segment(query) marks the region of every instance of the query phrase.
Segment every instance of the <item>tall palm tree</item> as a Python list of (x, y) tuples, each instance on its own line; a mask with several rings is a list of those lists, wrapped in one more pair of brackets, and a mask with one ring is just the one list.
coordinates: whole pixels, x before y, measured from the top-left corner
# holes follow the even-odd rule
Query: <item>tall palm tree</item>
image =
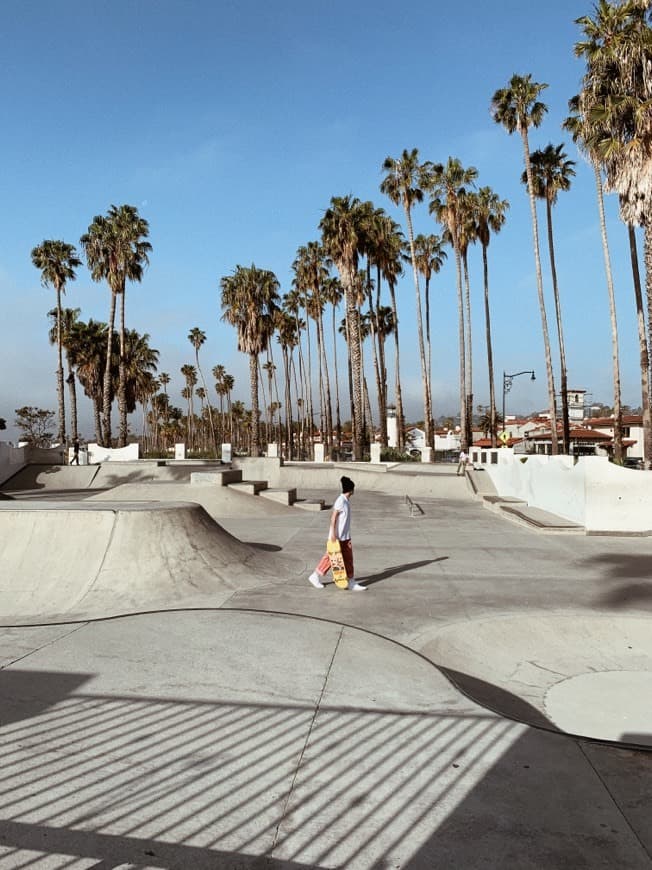
[(412, 207), (423, 200), (423, 189), (426, 179), (424, 168), (419, 162), (418, 148), (408, 152), (406, 148), (399, 159), (388, 156), (381, 167), (386, 174), (379, 188), (394, 204), (403, 206), (406, 219), (408, 238), (415, 290), (417, 329), (424, 394), (424, 423), (426, 444), (430, 447), (434, 447), (434, 425), (432, 409), (432, 397), (430, 375), (427, 364), (424, 339), (421, 294), (419, 284), (419, 274), (417, 266), (412, 219)]
[[(78, 427), (77, 401), (76, 392), (76, 379), (73, 365), (71, 361), (70, 345), (73, 326), (78, 320), (81, 309), (62, 308), (61, 313), (61, 338), (66, 357), (67, 369), (68, 374), (65, 380), (69, 387), (70, 405), (71, 437), (72, 442), (77, 441), (79, 436)], [(53, 323), (49, 335), (50, 344), (57, 344), (57, 327), (58, 321), (56, 308), (47, 313)]]
[[(577, 20), (586, 38), (575, 45), (575, 53), (587, 61), (587, 70), (583, 80), (583, 108), (591, 130), (591, 144), (606, 174), (607, 188), (618, 193), (621, 217), (627, 226), (630, 244), (639, 335), (645, 468), (652, 468), (652, 417), (650, 405), (650, 373), (648, 340), (652, 342), (652, 222), (650, 215), (652, 148), (652, 125), (650, 121), (652, 46), (649, 3), (639, 0), (626, 0), (618, 5), (601, 0), (595, 5), (594, 17), (585, 16)], [(634, 226), (644, 226), (648, 331), (646, 335)]]
[[(554, 147), (550, 142), (545, 149), (534, 150), (530, 155), (534, 196), (546, 202), (546, 211), (549, 253), (560, 355), (560, 376), (562, 415), (562, 429), (563, 437), (562, 452), (568, 455), (570, 447), (570, 431), (568, 405), (567, 367), (555, 255), (552, 216), (552, 206), (556, 204), (559, 191), (569, 191), (571, 184), (571, 178), (575, 176), (575, 161), (569, 160), (563, 149), (563, 144)], [(521, 180), (527, 186), (527, 173), (523, 172)]]
[(111, 205), (106, 216), (99, 215), (95, 216), (86, 233), (81, 238), (81, 243), (93, 281), (107, 280), (111, 295), (107, 339), (108, 343), (104, 387), (103, 428), (106, 448), (111, 446), (111, 409), (109, 384), (111, 375), (110, 366), (117, 296), (120, 296), (120, 352), (118, 402), (120, 419), (119, 430), (119, 446), (126, 446), (127, 440), (126, 374), (125, 367), (125, 298), (127, 281), (141, 282), (145, 266), (149, 263), (150, 243), (146, 241), (149, 231), (148, 222), (139, 215), (135, 207), (128, 205), (117, 206)]
[(207, 404), (212, 444), (213, 449), (217, 452), (217, 445), (211, 404), (202, 370), (199, 361), (199, 350), (206, 340), (206, 333), (197, 327), (194, 327), (189, 331), (188, 338), (195, 351), (196, 366), (201, 380)]
[(430, 193), (429, 211), (446, 230), (453, 248), (455, 258), (458, 307), (459, 383), (460, 409), (460, 427), (464, 441), (468, 446), (471, 442), (471, 422), (467, 396), (466, 353), (464, 301), (462, 274), (462, 235), (463, 213), (462, 203), (470, 187), (474, 186), (478, 173), (475, 167), (464, 168), (458, 158), (449, 157), (446, 164), (429, 164), (426, 186)]
[(383, 213), (378, 215), (374, 225), (374, 240), (373, 255), (377, 271), (377, 296), (375, 309), (379, 310), (381, 306), (380, 296), (381, 278), (385, 279), (389, 290), (392, 315), (395, 352), (394, 382), (397, 429), (397, 449), (402, 450), (405, 445), (405, 417), (403, 408), (400, 369), (400, 356), (399, 325), (396, 291), (398, 279), (403, 273), (402, 264), (404, 245), (404, 238), (398, 224), (388, 215)]
[(534, 253), (537, 287), (545, 355), (550, 414), (552, 450), (553, 455), (558, 454), (558, 442), (555, 385), (545, 304), (540, 256), (538, 225), (529, 143), (528, 131), (531, 126), (538, 127), (547, 111), (547, 106), (538, 99), (541, 93), (548, 85), (544, 83), (533, 82), (531, 73), (524, 76), (513, 75), (507, 87), (499, 89), (494, 93), (491, 103), (491, 112), (495, 122), (504, 126), (510, 135), (517, 131), (520, 135), (522, 142), (532, 223)]
[[(87, 324), (79, 320), (73, 324), (69, 339), (69, 351), (71, 362), (77, 371), (77, 376), (86, 396), (91, 399), (93, 406), (95, 433), (96, 440), (99, 445), (104, 444), (101, 417), (101, 413), (103, 406), (103, 377), (106, 367), (106, 355), (107, 341), (106, 337), (107, 325), (90, 319)], [(112, 396), (113, 384), (110, 378), (109, 387)]]
[(352, 447), (353, 459), (357, 461), (362, 460), (364, 445), (363, 418), (364, 420), (362, 373), (358, 314), (356, 302), (356, 282), (359, 254), (364, 245), (365, 224), (369, 207), (358, 199), (348, 195), (343, 197), (333, 197), (319, 225), (322, 235), (322, 244), (327, 254), (336, 266), (345, 293), (346, 305), (346, 319), (349, 332), (349, 343), (348, 348), (352, 374), (353, 412), (353, 442)]
[(614, 461), (621, 466), (624, 458), (620, 367), (619, 340), (613, 276), (608, 241), (604, 203), (604, 194), (600, 159), (593, 142), (593, 131), (586, 115), (584, 94), (579, 94), (569, 100), (569, 116), (562, 125), (571, 135), (579, 150), (586, 158), (593, 168), (597, 199), (610, 318), (612, 350), (612, 372), (614, 403)]
[(500, 200), (497, 194), (486, 186), (479, 189), (473, 200), (477, 237), (482, 247), (485, 325), (490, 401), (489, 417), (490, 421), (490, 434), (492, 447), (497, 447), (497, 434), (498, 416), (496, 410), (495, 389), (489, 296), (488, 261), (488, 249), (492, 233), (496, 234), (504, 225), (509, 204), (507, 200)]
[(333, 360), (333, 364), (335, 383), (335, 411), (336, 415), (335, 426), (338, 450), (341, 450), (342, 438), (342, 430), (340, 410), (339, 378), (338, 373), (337, 350), (336, 315), (337, 309), (343, 298), (343, 292), (341, 283), (338, 278), (333, 277), (329, 277), (324, 285), (323, 294), (325, 300), (331, 307), (331, 329)]
[(250, 369), (250, 382), (252, 405), (251, 449), (254, 456), (260, 456), (259, 412), (258, 393), (258, 357), (266, 348), (274, 330), (275, 315), (280, 303), (278, 279), (272, 271), (260, 269), (253, 264), (249, 267), (236, 266), (234, 274), (221, 279), (221, 301), (223, 312), (222, 319), (234, 326), (237, 330), (238, 338), (238, 350), (249, 355)]
[(325, 285), (328, 280), (331, 263), (320, 244), (313, 241), (299, 248), (292, 267), (295, 273), (294, 285), (303, 293), (307, 301), (305, 306), (306, 320), (310, 316), (315, 320), (319, 362), (320, 384), (321, 431), (323, 438), (326, 431), (326, 446), (329, 451), (332, 444), (333, 421), (332, 416), (332, 405), (330, 391), (330, 377), (325, 347), (323, 328), (324, 292)]
[(179, 370), (184, 377), (185, 383), (185, 387), (182, 391), (182, 397), (186, 399), (188, 404), (186, 427), (186, 435), (189, 447), (192, 451), (194, 447), (195, 435), (194, 418), (194, 405), (193, 401), (194, 389), (197, 383), (197, 372), (195, 366), (188, 364), (184, 364)]
[(415, 257), (417, 269), (424, 279), (425, 322), (427, 355), (427, 366), (430, 378), (432, 378), (431, 322), (430, 309), (430, 284), (433, 274), (439, 273), (447, 256), (441, 237), (435, 234), (419, 234), (414, 238)]
[(31, 259), (35, 267), (41, 271), (41, 282), (44, 287), (53, 287), (56, 293), (56, 340), (58, 359), (57, 368), (58, 428), (57, 440), (63, 445), (66, 441), (66, 432), (64, 386), (62, 354), (63, 342), (62, 317), (61, 294), (65, 292), (66, 283), (76, 279), (75, 269), (81, 265), (81, 261), (77, 255), (76, 249), (71, 245), (59, 240), (44, 240), (40, 245), (33, 248), (31, 252)]

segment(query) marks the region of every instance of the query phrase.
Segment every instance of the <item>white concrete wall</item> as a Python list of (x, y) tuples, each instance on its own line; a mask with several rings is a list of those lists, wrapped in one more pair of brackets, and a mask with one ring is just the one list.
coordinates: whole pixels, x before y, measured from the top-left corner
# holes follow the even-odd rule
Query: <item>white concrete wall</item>
[(651, 473), (622, 468), (611, 463), (604, 457), (581, 457), (575, 465), (571, 456), (515, 456), (510, 448), (499, 450), (499, 464), (482, 466), (490, 476), (499, 495), (519, 498), (531, 505), (579, 523), (589, 531), (603, 532), (616, 531), (639, 533), (652, 531), (652, 477)]
[(7, 480), (23, 467), (26, 462), (27, 447), (15, 447), (4, 442), (0, 442), (0, 484)]
[(139, 459), (139, 443), (130, 444), (123, 448), (104, 448), (95, 443), (87, 444), (89, 464), (98, 464), (111, 461), (133, 461)]

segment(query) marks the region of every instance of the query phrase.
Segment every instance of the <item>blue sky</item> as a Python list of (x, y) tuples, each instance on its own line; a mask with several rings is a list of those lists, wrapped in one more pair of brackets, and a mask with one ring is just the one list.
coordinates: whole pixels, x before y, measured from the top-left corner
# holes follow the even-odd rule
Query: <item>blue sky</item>
[[(318, 3), (185, 0), (50, 3), (7, 0), (0, 39), (4, 117), (2, 173), (3, 227), (0, 234), (1, 358), (0, 415), (12, 423), (15, 408), (27, 404), (56, 409), (54, 349), (47, 344), (47, 312), (54, 300), (30, 262), (30, 250), (47, 237), (76, 243), (94, 217), (112, 204), (133, 203), (150, 223), (151, 264), (142, 283), (128, 288), (127, 325), (151, 336), (151, 345), (160, 351), (160, 370), (170, 372), (176, 402), (182, 383), (179, 366), (194, 359), (187, 332), (198, 325), (208, 336), (200, 355), (206, 372), (219, 362), (236, 376), (236, 397), (248, 401), (247, 360), (237, 352), (234, 330), (220, 321), (219, 279), (240, 264), (271, 268), (288, 291), (296, 248), (318, 237), (317, 225), (332, 196), (350, 193), (385, 208), (402, 224), (402, 216), (379, 191), (383, 158), (417, 146), (421, 158), (443, 162), (451, 155), (479, 169), (478, 185), (489, 185), (512, 204), (506, 226), (490, 245), (490, 266), (495, 362), (499, 397), (502, 371), (536, 370), (537, 382), (517, 378), (509, 398), (511, 409), (529, 411), (547, 406), (545, 374), (527, 198), (519, 179), (523, 168), (520, 140), (493, 123), (488, 110), (492, 94), (516, 72), (549, 84), (543, 96), (550, 110), (541, 128), (530, 133), (532, 148), (564, 142), (578, 172), (571, 191), (560, 195), (554, 218), (570, 387), (587, 389), (593, 399), (612, 404), (610, 329), (592, 172), (559, 128), (583, 71), (571, 48), (580, 35), (573, 19), (592, 11), (589, 0), (548, 0), (544, 15), (528, 0), (475, 0), (459, 5), (419, 0), (403, 7), (385, 0)], [(457, 378), (457, 315), (453, 258), (432, 284), (434, 414), (456, 412)], [(607, 205), (620, 326), (623, 401), (639, 405), (636, 329), (625, 233), (612, 196)], [(409, 418), (423, 415), (412, 281), (408, 272), (399, 285), (403, 380)], [(487, 403), (480, 251), (471, 251), (476, 404)], [(106, 285), (93, 283), (84, 267), (67, 292), (66, 305), (82, 308), (81, 317), (107, 320), (109, 298)], [(541, 213), (542, 254), (551, 336), (555, 338), (543, 209)], [(414, 214), (416, 232), (439, 232), (423, 205)], [(82, 400), (82, 432), (92, 437), (89, 402)]]

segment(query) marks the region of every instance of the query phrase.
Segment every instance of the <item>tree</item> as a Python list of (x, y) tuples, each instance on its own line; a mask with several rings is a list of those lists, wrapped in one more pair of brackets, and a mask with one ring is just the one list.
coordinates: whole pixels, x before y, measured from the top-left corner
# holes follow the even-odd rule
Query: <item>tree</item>
[(186, 436), (190, 450), (194, 449), (195, 444), (194, 431), (195, 433), (194, 420), (194, 408), (193, 401), (194, 389), (197, 383), (197, 372), (195, 367), (189, 364), (184, 364), (180, 369), (181, 374), (184, 376), (185, 386), (181, 393), (182, 397), (187, 400)]
[(644, 226), (644, 232), (648, 321), (648, 336), (652, 341), (652, 220), (650, 216), (652, 189), (652, 126), (650, 119), (652, 44), (649, 3), (644, 0), (626, 0), (618, 5), (599, 0), (593, 18), (587, 15), (577, 20), (586, 38), (575, 45), (575, 53), (586, 60), (587, 68), (583, 81), (580, 107), (590, 150), (600, 162), (606, 176), (607, 189), (618, 193), (621, 217), (628, 229), (639, 337), (645, 468), (652, 468), (652, 416), (650, 406), (650, 361), (634, 226)]
[(612, 372), (614, 403), (613, 407), (614, 427), (614, 461), (621, 466), (624, 460), (621, 389), (619, 351), (619, 340), (613, 276), (608, 241), (604, 203), (604, 196), (600, 158), (594, 143), (594, 131), (586, 115), (585, 102), (585, 94), (575, 96), (569, 100), (569, 116), (564, 122), (563, 126), (571, 135), (580, 150), (586, 157), (593, 168), (597, 199), (610, 318), (612, 351)]
[(127, 440), (126, 378), (125, 367), (125, 298), (127, 281), (141, 282), (145, 266), (149, 263), (150, 243), (146, 241), (149, 231), (148, 222), (139, 215), (135, 207), (128, 205), (117, 206), (111, 205), (106, 216), (96, 215), (80, 242), (84, 250), (93, 281), (107, 280), (111, 295), (107, 339), (106, 367), (104, 375), (103, 418), (104, 446), (111, 447), (111, 393), (110, 389), (112, 346), (117, 296), (120, 296), (120, 335), (118, 402), (120, 419), (119, 446), (126, 446)]
[[(76, 368), (77, 376), (86, 396), (91, 399), (93, 406), (96, 441), (99, 445), (104, 443), (101, 419), (101, 414), (103, 407), (103, 377), (106, 369), (107, 331), (106, 324), (89, 319), (88, 323), (78, 321), (73, 324), (69, 339), (69, 351), (71, 363)], [(111, 400), (113, 396), (113, 381), (110, 367), (109, 387)]]
[(279, 306), (279, 283), (273, 271), (258, 268), (253, 264), (249, 267), (236, 266), (234, 274), (221, 278), (221, 303), (223, 311), (222, 319), (236, 328), (238, 337), (238, 350), (249, 355), (250, 369), (250, 383), (252, 404), (251, 415), (251, 451), (254, 456), (260, 456), (258, 385), (258, 357), (265, 349), (274, 331), (275, 314)]
[[(562, 413), (563, 453), (569, 454), (570, 448), (570, 433), (568, 403), (567, 367), (555, 255), (552, 216), (552, 206), (556, 204), (559, 191), (569, 191), (571, 184), (571, 177), (575, 176), (574, 161), (568, 159), (561, 144), (555, 147), (550, 143), (543, 149), (539, 149), (531, 153), (530, 158), (533, 187), (535, 197), (544, 200), (546, 204), (548, 243), (560, 356), (560, 378)], [(527, 186), (527, 173), (523, 172), (521, 180)]]
[(465, 325), (462, 275), (462, 245), (463, 201), (470, 186), (474, 185), (478, 173), (475, 167), (464, 168), (457, 158), (449, 157), (446, 164), (428, 164), (428, 177), (426, 186), (430, 193), (429, 211), (446, 230), (454, 251), (456, 268), (458, 307), (458, 337), (460, 364), (459, 363), (460, 426), (465, 444), (470, 445), (472, 440), (469, 402), (467, 392)]
[(555, 387), (547, 319), (544, 296), (539, 244), (538, 225), (529, 145), (528, 130), (531, 126), (538, 127), (547, 111), (546, 105), (538, 99), (541, 93), (548, 84), (533, 82), (531, 73), (524, 76), (513, 75), (507, 87), (501, 88), (494, 93), (491, 103), (491, 113), (495, 122), (504, 126), (510, 135), (517, 131), (520, 135), (522, 142), (532, 223), (533, 243), (537, 288), (545, 356), (550, 414), (552, 450), (553, 455), (558, 454), (558, 443)]
[(211, 404), (202, 370), (199, 361), (199, 350), (206, 340), (206, 334), (196, 326), (189, 331), (188, 338), (195, 351), (196, 366), (201, 380), (204, 393), (207, 403), (213, 450), (217, 451), (217, 447), (213, 417)]
[(424, 279), (425, 321), (427, 357), (427, 367), (430, 379), (432, 376), (431, 357), (432, 359), (431, 340), (430, 295), (430, 282), (433, 274), (439, 273), (447, 256), (443, 246), (442, 240), (437, 234), (418, 234), (414, 240), (415, 258), (417, 269)]
[(353, 459), (357, 461), (362, 459), (364, 447), (364, 420), (362, 373), (359, 328), (356, 299), (356, 278), (358, 270), (359, 253), (365, 241), (364, 237), (368, 206), (356, 198), (347, 195), (343, 197), (333, 197), (319, 225), (322, 235), (322, 244), (327, 254), (336, 266), (345, 295), (346, 303), (346, 317), (349, 339), (348, 349), (352, 375), (353, 413), (353, 441), (352, 445)]
[(423, 201), (423, 187), (427, 179), (425, 169), (419, 162), (418, 149), (414, 148), (409, 153), (406, 148), (399, 159), (388, 156), (381, 167), (386, 174), (379, 188), (396, 205), (401, 205), (405, 213), (411, 262), (415, 289), (417, 328), (424, 394), (425, 439), (428, 447), (434, 447), (434, 424), (432, 410), (432, 398), (430, 374), (426, 359), (423, 328), (422, 305), (411, 212), (414, 204)]
[(481, 188), (473, 198), (477, 237), (482, 247), (485, 325), (490, 401), (490, 431), (492, 447), (497, 447), (498, 416), (496, 409), (493, 356), (489, 294), (488, 261), (488, 249), (492, 233), (499, 232), (506, 220), (506, 212), (509, 207), (508, 201), (499, 199), (498, 195), (486, 186)]
[(13, 424), (22, 431), (24, 440), (31, 446), (39, 448), (47, 448), (51, 446), (52, 432), (47, 431), (54, 421), (55, 412), (30, 406), (24, 406), (15, 410), (16, 417)]
[(61, 338), (62, 345), (66, 353), (66, 358), (68, 374), (65, 380), (69, 387), (70, 401), (71, 437), (72, 441), (78, 440), (78, 422), (76, 388), (76, 381), (73, 364), (71, 360), (70, 345), (73, 325), (77, 322), (80, 312), (79, 308), (71, 309), (66, 307), (60, 311), (60, 318), (56, 308), (47, 313), (54, 323), (49, 333), (50, 344), (55, 344)]
[(35, 267), (41, 271), (41, 282), (44, 287), (53, 287), (56, 293), (56, 341), (58, 357), (57, 370), (57, 389), (59, 416), (57, 440), (63, 445), (66, 441), (66, 432), (64, 386), (62, 356), (63, 340), (61, 294), (65, 292), (66, 283), (76, 279), (75, 269), (81, 265), (81, 261), (77, 255), (76, 249), (71, 245), (59, 240), (44, 240), (40, 245), (32, 249), (31, 258)]

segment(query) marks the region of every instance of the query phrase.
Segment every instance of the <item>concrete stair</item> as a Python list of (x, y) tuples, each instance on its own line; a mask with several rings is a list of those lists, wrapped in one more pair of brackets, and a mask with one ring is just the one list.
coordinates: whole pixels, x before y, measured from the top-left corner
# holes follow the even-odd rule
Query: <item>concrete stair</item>
[(296, 501), (296, 488), (286, 489), (276, 489), (268, 488), (260, 491), (259, 494), (260, 496), (287, 506), (293, 505)]
[(228, 483), (229, 488), (234, 490), (252, 495), (258, 495), (263, 491), (268, 489), (268, 485), (267, 481), (259, 480), (241, 480), (238, 482)]
[(193, 485), (224, 486), (242, 481), (242, 470), (226, 469), (218, 471), (204, 471), (191, 473), (189, 482)]
[(320, 511), (325, 509), (325, 501), (322, 499), (297, 499), (293, 505), (296, 508), (309, 511)]

